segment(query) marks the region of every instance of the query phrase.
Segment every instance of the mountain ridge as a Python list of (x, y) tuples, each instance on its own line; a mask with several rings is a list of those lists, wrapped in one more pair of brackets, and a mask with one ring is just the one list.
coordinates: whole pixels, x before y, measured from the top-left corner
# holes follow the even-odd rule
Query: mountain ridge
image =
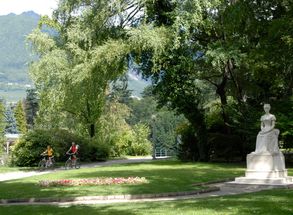
[[(26, 45), (26, 36), (31, 33), (33, 29), (37, 27), (39, 20), (41, 16), (33, 11), (26, 11), (19, 14), (12, 13), (0, 16), (0, 97), (8, 97), (8, 100), (14, 100), (18, 98), (20, 99), (25, 96), (26, 87), (32, 84), (28, 74), (28, 64), (32, 59), (31, 54)], [(140, 78), (140, 76), (134, 73), (133, 73), (131, 69), (128, 72), (129, 85), (128, 83), (129, 89), (133, 91), (133, 95), (139, 96), (144, 88), (148, 83)], [(14, 93), (18, 91), (19, 96), (9, 96), (9, 92)]]

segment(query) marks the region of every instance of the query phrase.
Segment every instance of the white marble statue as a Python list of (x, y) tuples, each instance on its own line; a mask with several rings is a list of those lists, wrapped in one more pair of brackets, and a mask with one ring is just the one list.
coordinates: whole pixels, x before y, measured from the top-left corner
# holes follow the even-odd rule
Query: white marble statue
[(293, 185), (293, 177), (288, 177), (288, 173), (285, 167), (285, 160), (284, 156), (278, 147), (278, 140), (279, 130), (275, 128), (276, 117), (269, 113), (270, 109), (270, 105), (265, 103), (264, 108), (265, 114), (261, 118), (261, 130), (257, 136), (256, 147), (255, 151), (247, 155), (247, 168), (245, 172), (245, 177), (236, 177), (234, 182), (231, 182), (231, 184), (257, 184), (266, 185), (273, 186), (271, 185), (283, 186), (287, 187)]
[(276, 117), (272, 114), (269, 113), (270, 109), (270, 104), (264, 104), (264, 109), (265, 113), (261, 118), (261, 131), (259, 132), (257, 136), (255, 153), (262, 153), (264, 152), (275, 153), (279, 152), (278, 141), (279, 130), (275, 128)]

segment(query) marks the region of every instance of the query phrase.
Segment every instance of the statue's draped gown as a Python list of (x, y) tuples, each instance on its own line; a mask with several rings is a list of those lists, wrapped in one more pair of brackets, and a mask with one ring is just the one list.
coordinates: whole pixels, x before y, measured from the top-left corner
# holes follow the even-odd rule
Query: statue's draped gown
[[(257, 136), (256, 144), (256, 148), (255, 152), (257, 153), (268, 152), (272, 153), (277, 152), (279, 152), (278, 143), (278, 139), (279, 131), (278, 129), (274, 129), (266, 133), (259, 132), (259, 133)], [(264, 131), (268, 131), (268, 130), (272, 129), (273, 121), (276, 121), (275, 115), (269, 114), (261, 117), (261, 122), (263, 123), (264, 127)]]

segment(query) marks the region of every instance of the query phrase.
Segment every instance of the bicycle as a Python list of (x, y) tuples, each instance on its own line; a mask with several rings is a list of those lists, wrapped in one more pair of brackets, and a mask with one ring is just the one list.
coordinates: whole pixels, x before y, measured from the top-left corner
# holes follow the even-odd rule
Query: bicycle
[(72, 159), (74, 154), (76, 153), (67, 153), (65, 154), (69, 155), (69, 157), (65, 163), (65, 169), (73, 168), (78, 169), (80, 168), (80, 159), (76, 157), (75, 159)]
[(51, 157), (51, 163), (49, 159), (47, 159), (47, 155), (43, 154), (40, 155), (43, 156), (43, 157), (38, 164), (38, 168), (42, 170), (43, 169), (52, 168), (56, 165), (55, 164), (54, 156)]

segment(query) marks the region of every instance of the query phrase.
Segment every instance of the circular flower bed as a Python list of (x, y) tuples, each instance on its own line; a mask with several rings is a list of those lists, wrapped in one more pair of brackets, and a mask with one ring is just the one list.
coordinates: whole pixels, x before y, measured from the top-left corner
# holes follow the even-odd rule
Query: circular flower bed
[(143, 177), (134, 177), (122, 178), (124, 177), (114, 178), (109, 177), (107, 178), (98, 178), (78, 179), (69, 179), (49, 180), (43, 180), (39, 181), (39, 185), (42, 187), (47, 187), (66, 186), (74, 186), (93, 185), (105, 185), (124, 184), (136, 184), (147, 183), (148, 181)]

